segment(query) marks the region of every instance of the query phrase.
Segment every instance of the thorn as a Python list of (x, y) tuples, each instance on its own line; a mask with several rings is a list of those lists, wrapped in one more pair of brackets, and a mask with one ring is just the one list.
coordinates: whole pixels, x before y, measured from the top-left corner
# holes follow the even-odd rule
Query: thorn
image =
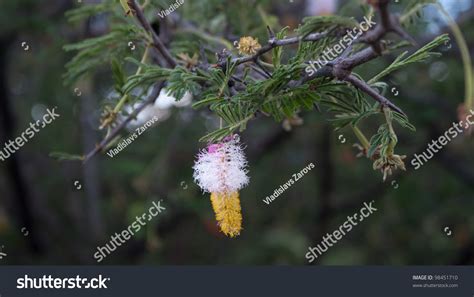
[(270, 39), (274, 39), (275, 37), (275, 35), (272, 29), (267, 25), (267, 31), (269, 35)]

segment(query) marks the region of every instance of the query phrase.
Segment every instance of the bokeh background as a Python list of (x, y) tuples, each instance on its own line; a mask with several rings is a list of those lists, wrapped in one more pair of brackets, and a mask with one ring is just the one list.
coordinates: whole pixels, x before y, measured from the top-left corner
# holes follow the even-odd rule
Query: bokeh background
[[(101, 264), (143, 264), (154, 265), (187, 264), (239, 264), (252, 265), (275, 264), (304, 265), (308, 246), (315, 246), (327, 232), (332, 232), (367, 201), (374, 200), (378, 211), (360, 224), (316, 261), (316, 265), (355, 265), (474, 264), (474, 164), (472, 136), (460, 135), (425, 165), (415, 171), (409, 163), (414, 153), (422, 152), (430, 141), (442, 135), (458, 117), (458, 107), (464, 99), (464, 74), (458, 46), (455, 42), (439, 49), (443, 56), (427, 63), (410, 66), (387, 78), (387, 84), (397, 89), (387, 96), (406, 112), (418, 131), (412, 132), (396, 127), (399, 138), (398, 153), (407, 155), (407, 171), (396, 174), (385, 182), (369, 160), (356, 157), (357, 151), (351, 146), (356, 140), (350, 130), (335, 131), (328, 121), (330, 115), (315, 111), (300, 114), (305, 123), (288, 132), (272, 120), (263, 118), (252, 122), (241, 136), (249, 160), (251, 184), (241, 192), (244, 229), (239, 237), (229, 240), (218, 231), (208, 196), (192, 182), (192, 168), (195, 155), (204, 144), (197, 142), (200, 137), (216, 128), (217, 121), (207, 111), (195, 110), (188, 106), (167, 108), (168, 118), (146, 132), (113, 159), (104, 154), (96, 157), (84, 165), (71, 161), (59, 162), (48, 155), (57, 151), (80, 154), (91, 150), (103, 135), (97, 128), (103, 102), (114, 96), (109, 66), (71, 86), (64, 86), (62, 76), (72, 55), (63, 50), (64, 45), (107, 32), (107, 15), (97, 15), (86, 22), (71, 24), (66, 21), (65, 12), (74, 7), (88, 5), (94, 1), (48, 0), (1, 0), (0, 9), (0, 144), (18, 136), (49, 107), (56, 107), (61, 117), (41, 131), (8, 161), (0, 163), (0, 250), (9, 255), (0, 260), (0, 264), (95, 264), (93, 256), (97, 246), (105, 245), (111, 235), (124, 229), (151, 206), (151, 201), (162, 199), (166, 210)], [(185, 0), (184, 5), (175, 12), (206, 29), (210, 35), (220, 35), (232, 40), (244, 34), (258, 36), (265, 41), (263, 18), (294, 29), (304, 16), (323, 14), (361, 15), (360, 1), (315, 0), (265, 1), (214, 1), (212, 6), (199, 5), (198, 1)], [(462, 29), (471, 53), (474, 49), (474, 3), (470, 0), (447, 0), (442, 3)], [(420, 44), (425, 44), (439, 34), (450, 31), (443, 17), (434, 9), (427, 8), (410, 31)], [(317, 166), (269, 205), (261, 201), (312, 161)], [(388, 56), (364, 65), (357, 72), (366, 78), (387, 66), (396, 56)], [(379, 123), (367, 121), (362, 129), (373, 133)], [(404, 3), (390, 5), (396, 11)], [(130, 56), (140, 57), (130, 50)]]

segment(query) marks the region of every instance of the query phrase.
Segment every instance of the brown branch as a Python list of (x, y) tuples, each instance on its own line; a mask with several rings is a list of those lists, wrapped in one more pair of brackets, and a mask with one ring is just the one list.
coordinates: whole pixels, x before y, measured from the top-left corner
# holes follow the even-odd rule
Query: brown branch
[(267, 71), (264, 67), (259, 61), (257, 58), (254, 62), (269, 78), (272, 78), (272, 74)]
[(114, 128), (107, 137), (102, 140), (96, 147), (83, 158), (83, 163), (85, 163), (89, 160), (94, 156), (100, 152), (116, 137), (125, 126), (141, 112), (144, 108), (150, 104), (154, 103), (160, 92), (165, 82), (159, 82), (154, 85), (151, 93), (142, 105), (137, 108), (123, 121)]
[(342, 68), (346, 69), (351, 70), (358, 66), (370, 61), (378, 57), (380, 54), (375, 51), (372, 47), (368, 47), (356, 53), (349, 57), (348, 57), (340, 62)]
[[(83, 163), (85, 163), (105, 148), (120, 132), (129, 122), (133, 119), (148, 105), (154, 103), (164, 85), (164, 82), (159, 82), (154, 85), (151, 93), (144, 103), (136, 109), (123, 121), (114, 128), (99, 144), (83, 158)], [(128, 4), (133, 14), (137, 19), (142, 27), (149, 33), (153, 41), (152, 45), (154, 46), (166, 61), (172, 69), (178, 65), (161, 40), (157, 35), (146, 18), (141, 7), (137, 4), (135, 0), (129, 0)]]
[(161, 40), (153, 29), (148, 21), (145, 16), (142, 9), (134, 0), (128, 2), (130, 7), (134, 12), (134, 14), (142, 27), (149, 33), (151, 37), (153, 42), (152, 44), (164, 58), (172, 69), (178, 65), (167, 49)]
[(336, 78), (347, 82), (372, 97), (377, 101), (395, 111), (404, 115), (406, 115), (403, 110), (382, 95), (377, 92), (373, 89), (364, 81), (359, 79), (354, 75), (344, 66), (347, 62), (348, 65), (359, 65), (363, 63), (363, 61), (368, 61), (373, 59), (377, 56), (373, 50), (369, 48), (369, 50), (363, 50), (366, 54), (359, 55), (357, 58), (344, 60), (334, 65), (327, 65), (319, 69), (316, 73), (311, 76), (307, 75), (301, 80), (295, 83), (290, 84), (291, 88), (305, 83), (318, 77), (327, 77)]
[[(373, 29), (356, 39), (353, 43), (365, 43), (371, 46), (349, 56), (347, 51), (340, 57), (334, 61), (329, 63), (316, 71), (313, 75), (306, 75), (298, 81), (292, 81), (288, 83), (288, 87), (295, 87), (303, 84), (318, 77), (328, 77), (346, 81), (375, 99), (383, 105), (388, 107), (395, 111), (405, 115), (403, 111), (388, 99), (374, 90), (364, 81), (351, 74), (354, 68), (374, 59), (383, 54), (383, 48), (382, 39), (388, 32), (394, 32), (406, 39), (414, 43), (413, 39), (401, 28), (399, 21), (397, 17), (389, 13), (388, 8), (389, 0), (380, 0), (377, 9), (380, 15), (380, 20)], [(283, 39), (276, 39), (271, 31), (270, 33), (271, 37), (267, 44), (262, 47), (253, 55), (232, 59), (230, 63), (240, 64), (252, 61), (256, 61), (260, 56), (276, 47), (294, 44), (301, 42), (316, 41), (328, 35), (328, 32), (317, 33), (313, 33), (305, 37), (299, 36)], [(227, 65), (227, 55), (221, 54), (219, 58), (218, 66), (225, 69)]]
[[(401, 26), (397, 17), (389, 13), (388, 8), (389, 0), (380, 0), (377, 9), (380, 16), (380, 20), (373, 29), (356, 39), (353, 43), (365, 43), (371, 46), (349, 56), (347, 51), (340, 57), (334, 61), (317, 70), (313, 75), (306, 75), (298, 81), (292, 81), (288, 83), (288, 87), (296, 87), (318, 77), (326, 77), (335, 78), (349, 82), (355, 87), (366, 93), (377, 101), (395, 111), (405, 115), (405, 113), (388, 99), (374, 90), (364, 81), (359, 79), (351, 74), (354, 68), (378, 57), (383, 54), (383, 48), (382, 39), (388, 32), (393, 32), (410, 41), (415, 43), (411, 36), (404, 31)], [(306, 36), (299, 36), (283, 39), (275, 39), (273, 32), (269, 31), (271, 37), (266, 45), (262, 47), (253, 55), (231, 59), (231, 62), (237, 65), (248, 62), (257, 61), (260, 56), (277, 47), (295, 44), (300, 42), (317, 41), (328, 35), (328, 32), (317, 33), (313, 33)], [(227, 65), (227, 61), (228, 53), (224, 52), (219, 55), (217, 66), (225, 69)]]
[(364, 81), (359, 79), (351, 73), (354, 68), (383, 55), (383, 48), (382, 39), (388, 32), (394, 32), (406, 39), (414, 43), (413, 39), (401, 28), (398, 18), (388, 12), (388, 0), (380, 0), (377, 9), (380, 15), (380, 20), (373, 29), (367, 32), (354, 41), (354, 43), (368, 43), (370, 46), (348, 57), (338, 59), (333, 62), (328, 64), (317, 71), (312, 76), (307, 75), (297, 83), (300, 84), (305, 83), (318, 77), (331, 77), (351, 83), (355, 87), (366, 93), (384, 106), (387, 106), (395, 111), (405, 115), (403, 111), (389, 100), (374, 90)]
[[(311, 41), (317, 41), (326, 36), (328, 34), (325, 32), (321, 33), (314, 33), (309, 35), (305, 37), (300, 36), (290, 37), (292, 38), (281, 39), (271, 38), (266, 45), (263, 46), (253, 55), (231, 59), (231, 63), (234, 64), (239, 65), (247, 62), (254, 61), (267, 52), (277, 47), (296, 44), (302, 41), (306, 42)], [(225, 68), (227, 61), (223, 60), (218, 63), (218, 67)]]
[(386, 98), (373, 89), (365, 82), (361, 80), (352, 74), (345, 77), (344, 76), (344, 80), (350, 83), (356, 87), (357, 88), (366, 93), (372, 97), (379, 102), (382, 106), (386, 106), (404, 115), (406, 114), (398, 107)]
[[(317, 77), (326, 77), (335, 78), (349, 82), (357, 88), (366, 93), (382, 104), (404, 115), (402, 110), (386, 98), (378, 93), (362, 80), (351, 74), (354, 68), (380, 56), (382, 47), (381, 40), (388, 32), (394, 32), (405, 38), (410, 37), (402, 29), (397, 18), (388, 12), (388, 0), (380, 0), (378, 10), (380, 14), (381, 21), (377, 24), (373, 30), (367, 32), (355, 41), (370, 44), (371, 47), (362, 50), (350, 56), (345, 55), (335, 61), (321, 68), (312, 76), (307, 75), (297, 82), (293, 81), (288, 84), (289, 87), (297, 86), (305, 83)], [(304, 36), (298, 36), (282, 39), (276, 39), (271, 31), (270, 38), (267, 44), (262, 47), (253, 55), (243, 57), (233, 58), (230, 62), (237, 65), (252, 61), (259, 65), (258, 58), (276, 47), (296, 44), (300, 42), (308, 42), (317, 41), (328, 35), (328, 32), (314, 33)], [(129, 5), (140, 24), (150, 35), (154, 46), (172, 68), (178, 66), (176, 62), (160, 39), (154, 31), (144, 15), (142, 8), (134, 0), (130, 0)], [(95, 149), (85, 156), (84, 161), (85, 162), (104, 148), (120, 131), (120, 130), (148, 104), (151, 97), (130, 116), (112, 131), (110, 135), (103, 140)], [(227, 65), (227, 58), (228, 54), (224, 52), (223, 54), (219, 55), (219, 60), (217, 66), (225, 69)], [(153, 102), (164, 84), (160, 83), (154, 86), (154, 91), (158, 88), (158, 92), (152, 102)]]

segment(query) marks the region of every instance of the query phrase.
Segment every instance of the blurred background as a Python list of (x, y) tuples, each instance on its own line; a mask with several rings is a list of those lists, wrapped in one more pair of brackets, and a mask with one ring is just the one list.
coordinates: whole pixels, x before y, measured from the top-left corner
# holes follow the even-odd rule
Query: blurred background
[[(109, 66), (73, 85), (64, 86), (62, 75), (73, 54), (63, 51), (64, 45), (108, 32), (107, 14), (100, 14), (84, 22), (73, 24), (67, 22), (65, 12), (75, 7), (99, 2), (80, 0), (1, 0), (0, 7), (0, 144), (15, 138), (48, 109), (56, 106), (60, 117), (42, 130), (15, 154), (0, 165), (0, 251), (6, 253), (0, 264), (96, 264), (93, 256), (97, 246), (104, 246), (113, 234), (124, 229), (151, 206), (151, 202), (161, 199), (166, 209), (130, 240), (106, 258), (101, 264), (137, 264), (160, 265), (184, 264), (305, 265), (307, 248), (320, 243), (324, 235), (335, 230), (365, 203), (373, 200), (378, 211), (356, 227), (316, 261), (316, 265), (420, 265), (474, 264), (474, 175), (473, 138), (465, 134), (457, 137), (425, 165), (415, 171), (409, 163), (414, 154), (425, 150), (428, 143), (442, 135), (458, 117), (458, 108), (464, 97), (464, 73), (459, 48), (454, 41), (440, 49), (442, 56), (427, 63), (410, 66), (388, 77), (386, 81), (394, 89), (387, 96), (406, 112), (418, 131), (411, 132), (396, 125), (399, 141), (397, 153), (407, 156), (407, 171), (396, 174), (383, 183), (381, 173), (373, 170), (371, 160), (356, 157), (355, 138), (350, 130), (335, 131), (328, 121), (329, 115), (315, 111), (300, 114), (305, 123), (288, 131), (271, 119), (263, 118), (253, 121), (241, 136), (250, 165), (251, 184), (241, 192), (244, 231), (236, 238), (230, 239), (219, 233), (209, 199), (192, 181), (192, 168), (196, 153), (205, 145), (197, 139), (216, 128), (217, 120), (207, 112), (186, 106), (163, 105), (164, 120), (141, 135), (113, 159), (105, 154), (97, 156), (84, 165), (80, 161), (56, 161), (48, 155), (57, 151), (80, 154), (90, 151), (104, 136), (98, 128), (103, 103), (114, 96)], [(263, 18), (294, 30), (305, 16), (342, 13), (359, 17), (361, 1), (325, 0), (251, 1), (213, 1), (213, 6), (202, 6), (196, 1), (184, 0), (185, 4), (174, 12), (199, 25), (211, 35), (220, 35), (229, 40), (244, 35), (258, 36), (262, 42), (266, 39)], [(441, 33), (452, 33), (437, 9), (427, 8), (409, 31), (422, 46)], [(474, 48), (474, 3), (470, 0), (444, 0), (443, 5), (461, 28), (472, 56)], [(261, 201), (311, 162), (317, 166), (269, 205)], [(396, 56), (390, 55), (365, 64), (356, 71), (367, 79), (390, 64)], [(360, 128), (373, 134), (379, 123), (368, 121)], [(400, 10), (401, 0), (391, 5), (392, 10)], [(130, 55), (139, 59), (139, 54), (130, 49)]]

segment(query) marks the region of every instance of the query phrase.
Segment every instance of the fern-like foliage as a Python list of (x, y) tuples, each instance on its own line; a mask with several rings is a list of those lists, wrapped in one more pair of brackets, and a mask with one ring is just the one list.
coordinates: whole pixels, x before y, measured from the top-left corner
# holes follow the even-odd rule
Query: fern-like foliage
[[(330, 77), (317, 77), (309, 81), (305, 80), (305, 69), (310, 61), (318, 59), (324, 51), (338, 43), (345, 29), (357, 27), (358, 23), (353, 17), (335, 16), (304, 17), (301, 25), (293, 33), (286, 27), (279, 30), (274, 17), (266, 13), (263, 8), (269, 1), (256, 1), (236, 0), (224, 5), (222, 1), (214, 0), (187, 2), (179, 10), (185, 20), (199, 20), (198, 26), (188, 24), (172, 30), (173, 38), (167, 45), (171, 54), (180, 65), (171, 69), (153, 64), (157, 61), (148, 57), (149, 51), (156, 50), (150, 45), (153, 41), (145, 30), (124, 13), (124, 9), (117, 1), (106, 0), (99, 4), (83, 6), (68, 13), (70, 22), (77, 22), (97, 14), (107, 15), (110, 29), (101, 36), (87, 39), (64, 47), (66, 51), (76, 53), (67, 66), (65, 82), (70, 84), (99, 68), (110, 67), (115, 90), (120, 96), (114, 111), (125, 112), (120, 108), (138, 99), (158, 82), (164, 82), (167, 91), (179, 101), (187, 91), (194, 95), (193, 109), (207, 108), (221, 121), (220, 127), (199, 139), (206, 142), (219, 141), (233, 133), (245, 130), (250, 120), (261, 114), (271, 116), (277, 123), (296, 116), (301, 112), (314, 110), (316, 106), (333, 115), (330, 120), (336, 129), (358, 126), (371, 117), (379, 122), (384, 107), (370, 98), (359, 89)], [(380, 80), (395, 71), (440, 55), (434, 49), (450, 40), (447, 35), (441, 35), (411, 54), (407, 51), (402, 52), (391, 64), (367, 82), (370, 86), (385, 92), (387, 84)], [(232, 42), (242, 36), (258, 37), (262, 46), (268, 38), (266, 26), (273, 29), (270, 37), (279, 40), (291, 37), (298, 37), (292, 46), (277, 46), (252, 61), (241, 64), (236, 62), (239, 55)], [(371, 139), (368, 154), (391, 152), (396, 141), (391, 124), (392, 120), (403, 128), (415, 130), (405, 115), (393, 111), (389, 113), (390, 121), (381, 123), (377, 133)], [(145, 17), (152, 22), (157, 19), (156, 12), (167, 7), (168, 3), (162, 0), (146, 1)], [(405, 6), (407, 20), (421, 11), (422, 6), (435, 2), (435, 0), (410, 1)], [(410, 44), (405, 41), (392, 42), (384, 40), (384, 51), (394, 53)], [(352, 45), (346, 53), (349, 57), (367, 46), (363, 43)], [(315, 41), (304, 40), (308, 34), (325, 32), (325, 36)], [(361, 11), (365, 15), (373, 15), (373, 8), (364, 4)], [(129, 47), (131, 41), (137, 48), (132, 52)], [(228, 50), (221, 55), (214, 56), (224, 48)], [(226, 32), (229, 27), (234, 28), (234, 32)], [(352, 72), (361, 81), (365, 80), (357, 74)], [(224, 59), (226, 67), (220, 67)], [(141, 60), (136, 55), (144, 54)]]
[(303, 19), (303, 23), (298, 29), (298, 34), (304, 36), (316, 31), (321, 31), (329, 30), (335, 28), (352, 28), (358, 26), (357, 22), (354, 18), (350, 18), (341, 16), (314, 16), (312, 17), (307, 17)]
[(406, 51), (400, 55), (386, 68), (381, 72), (368, 81), (369, 83), (373, 83), (378, 81), (382, 78), (389, 74), (410, 64), (423, 62), (433, 57), (437, 57), (441, 55), (440, 53), (432, 51), (436, 48), (442, 45), (447, 43), (450, 39), (448, 34), (444, 34), (437, 37), (433, 40), (421, 48), (411, 55), (407, 57), (408, 52)]

